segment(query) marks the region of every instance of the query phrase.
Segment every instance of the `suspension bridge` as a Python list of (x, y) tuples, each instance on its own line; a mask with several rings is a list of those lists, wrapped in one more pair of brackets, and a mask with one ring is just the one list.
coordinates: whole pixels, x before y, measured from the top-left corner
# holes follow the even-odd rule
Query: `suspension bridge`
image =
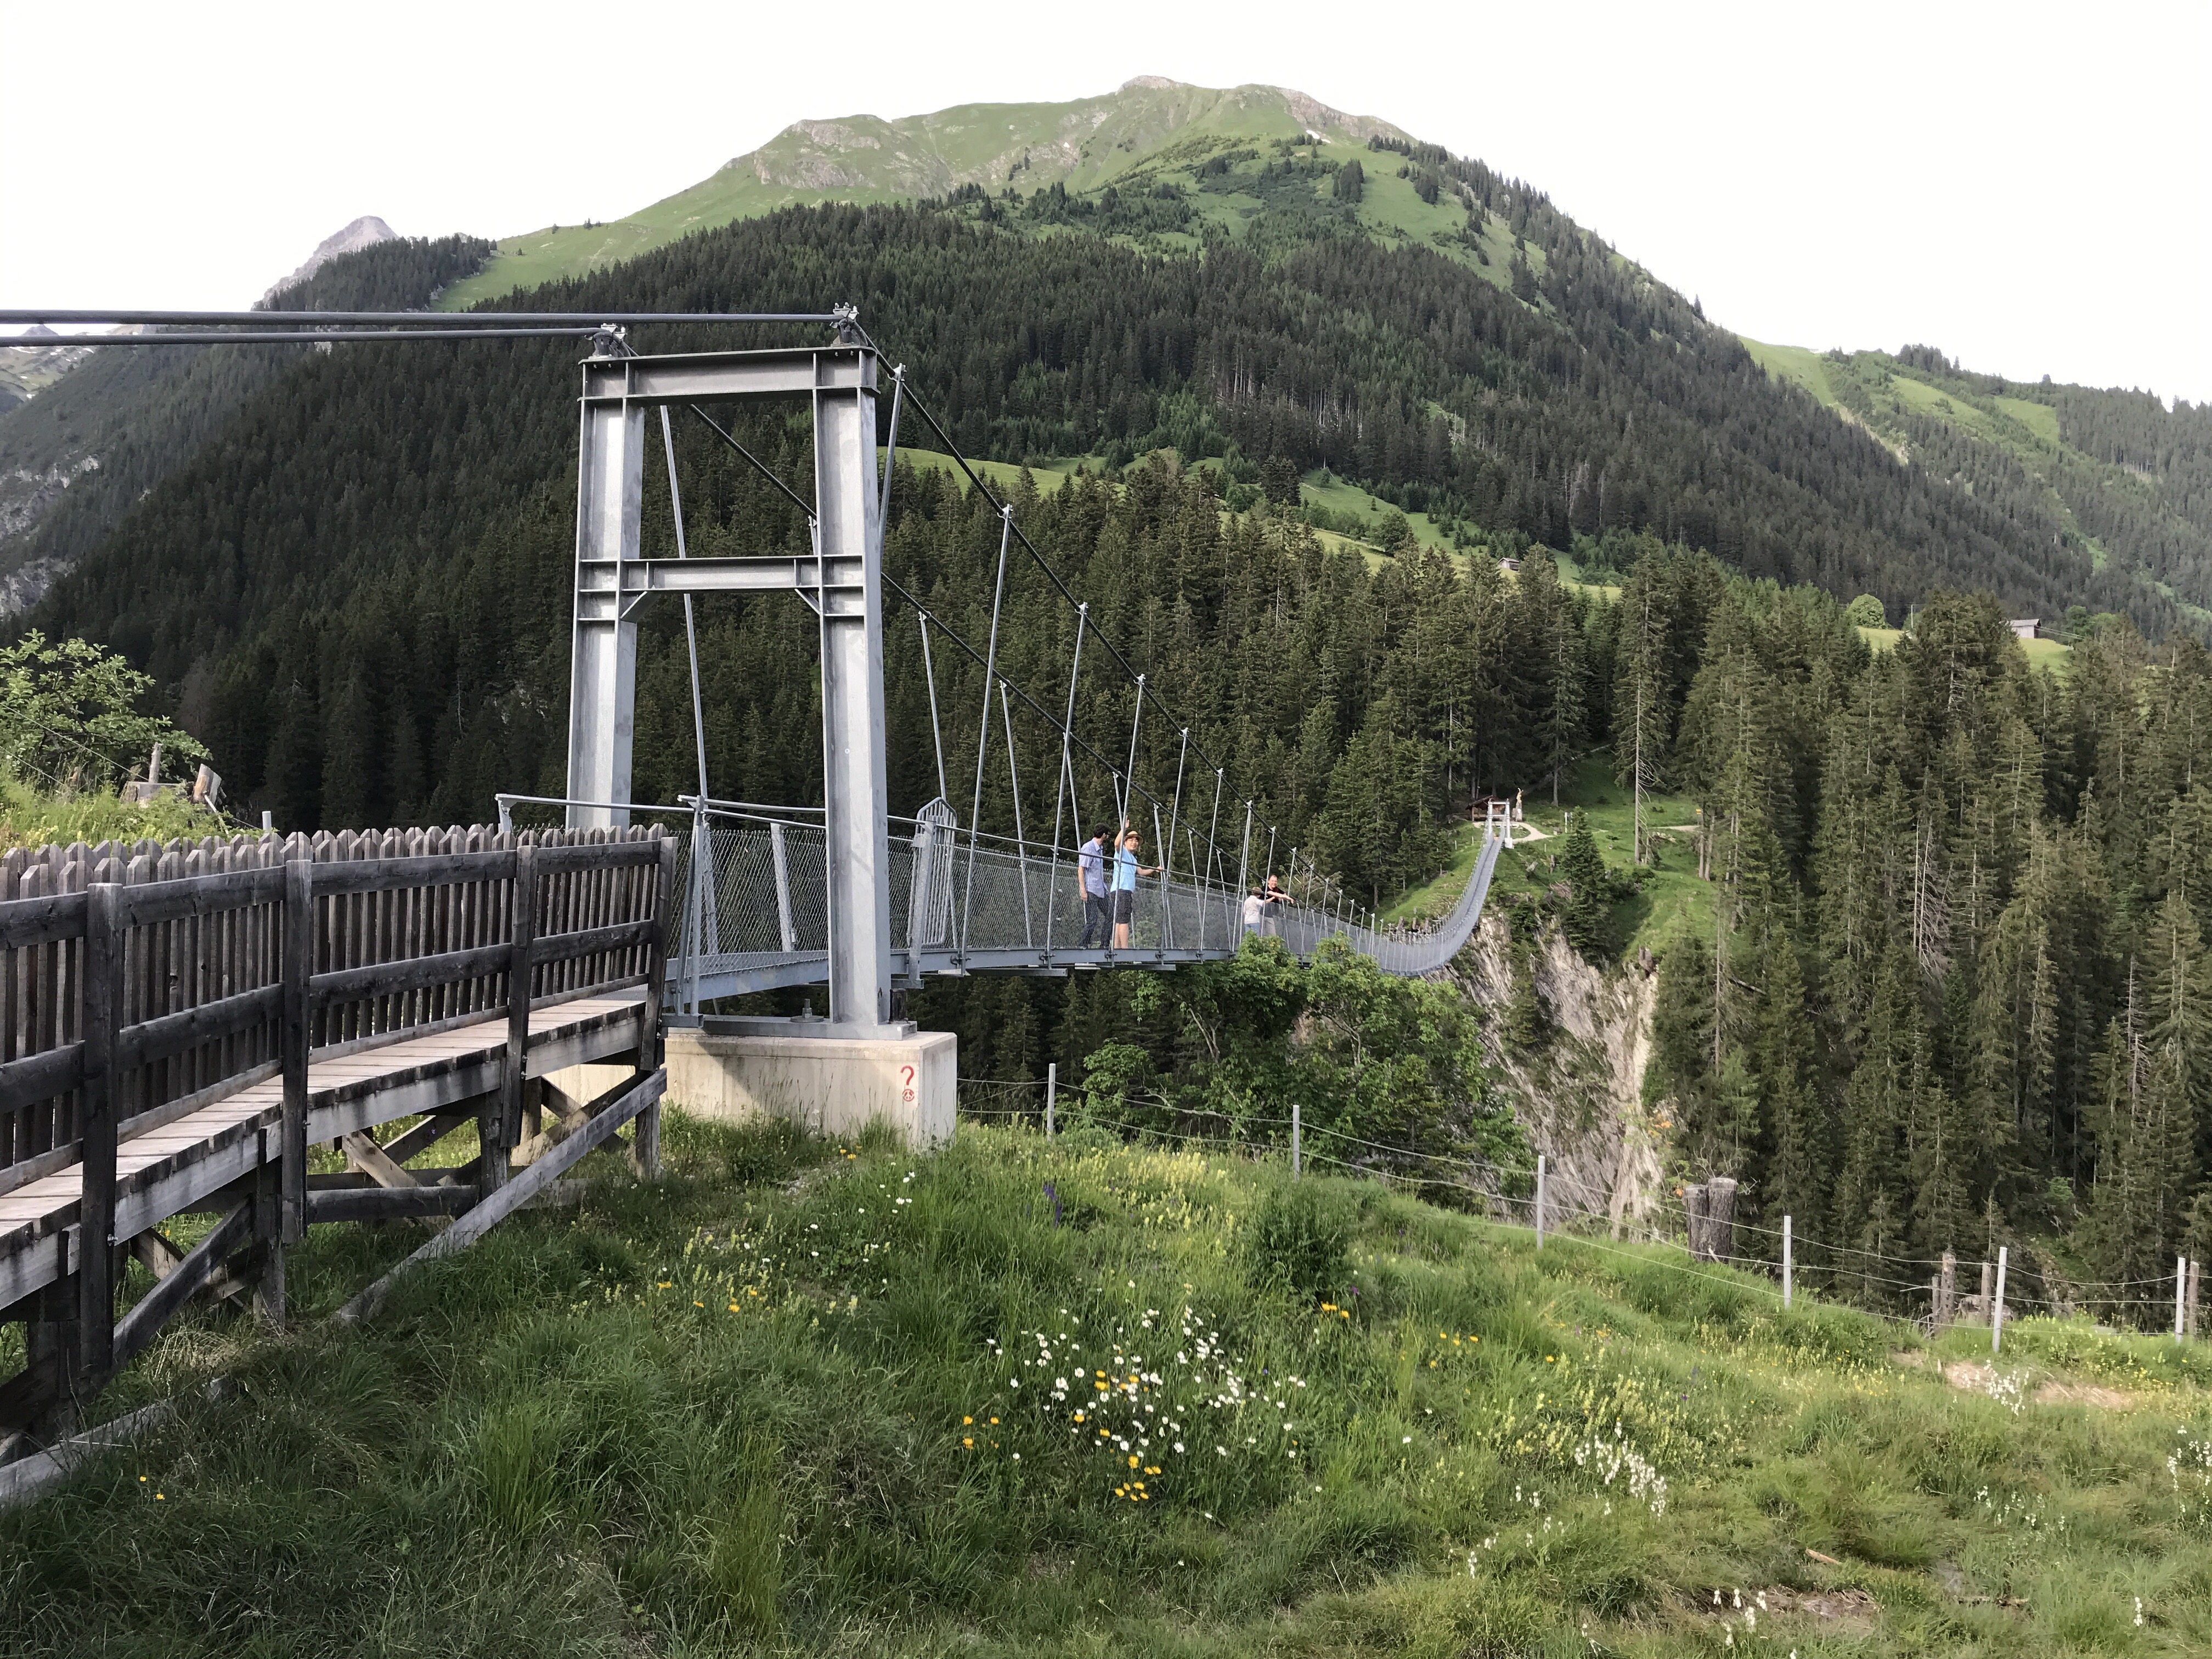
[[(557, 337), (588, 343), (581, 386), (568, 786), (562, 798), (499, 797), (496, 826), (50, 848), (0, 860), (0, 1316), (27, 1323), (26, 1365), (0, 1386), (0, 1466), (37, 1453), (173, 1315), (196, 1297), (244, 1296), (282, 1322), (285, 1250), (320, 1220), (444, 1220), (410, 1261), (454, 1250), (522, 1205), (562, 1201), (565, 1172), (595, 1146), (621, 1144), (641, 1175), (658, 1173), (659, 1105), (679, 1063), (700, 1094), (756, 1066), (750, 1101), (840, 1101), (848, 1122), (886, 1115), (921, 1140), (951, 1127), (951, 1038), (917, 1033), (897, 998), (933, 975), (1167, 969), (1234, 956), (1248, 932), (1247, 895), (1268, 884), (1257, 928), (1306, 959), (1332, 939), (1399, 975), (1442, 969), (1472, 935), (1510, 825), (1492, 811), (1468, 884), (1444, 918), (1419, 930), (1382, 926), (1228, 790), (1229, 772), (1109, 637), (896, 368), (889, 376), (855, 314), (810, 314), (0, 312), (0, 323), (135, 323), (166, 331), (76, 337), (95, 345), (383, 343)], [(790, 592), (819, 635), (823, 800), (778, 806), (711, 794), (693, 605), (701, 594)], [(885, 575), (882, 551), (902, 420), (911, 410), (994, 507), (1000, 536), (988, 631), (972, 641)], [(690, 557), (672, 417), (702, 422), (805, 514), (806, 553)], [(684, 606), (699, 788), (665, 805), (631, 799), (639, 609), (659, 595)], [(893, 602), (921, 629), (939, 793), (908, 815), (894, 814), (887, 787), (884, 630)], [(1010, 561), (1028, 559), (1075, 620), (1066, 686), (1022, 686), (1000, 663)], [(805, 403), (812, 418), (814, 475), (806, 490), (776, 475), (708, 411), (718, 406)], [(630, 349), (633, 325), (820, 325), (831, 337), (811, 346), (649, 356)], [(981, 667), (974, 775), (959, 812), (933, 664), (948, 648)], [(1136, 830), (1152, 851), (1102, 926), (1081, 881), (1080, 825)], [(1077, 729), (1078, 699), (1103, 675), (1134, 688), (1127, 748), (1104, 754)], [(1048, 831), (1024, 819), (1016, 718), (1045, 732), (1058, 769)], [(745, 992), (822, 986), (821, 1017), (718, 1017), (714, 1005)], [(643, 556), (643, 476), (654, 451), (667, 471), (675, 557)], [(981, 828), (987, 768), (1007, 768), (1013, 823)], [(155, 1283), (118, 1321), (117, 1291), (134, 1260)], [(456, 1133), (473, 1133), (459, 1163), (425, 1170), (418, 1161)], [(163, 1229), (191, 1214), (216, 1218), (188, 1249)], [(518, 826), (516, 811), (560, 813), (560, 829)], [(373, 1312), (389, 1276), (356, 1297), (350, 1314)], [(944, 1094), (933, 1130), (921, 1070)]]

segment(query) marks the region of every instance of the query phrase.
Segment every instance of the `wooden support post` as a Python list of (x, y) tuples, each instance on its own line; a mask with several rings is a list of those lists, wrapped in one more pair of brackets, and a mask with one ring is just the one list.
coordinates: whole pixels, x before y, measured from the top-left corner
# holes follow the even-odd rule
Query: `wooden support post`
[(313, 969), (314, 926), (312, 865), (303, 849), (285, 865), (283, 920), (282, 1065), (283, 1097), (279, 1150), (282, 1243), (289, 1244), (303, 1238), (307, 1219), (307, 1204), (309, 1024), (309, 981)]
[(1717, 1263), (1733, 1260), (1733, 1215), (1738, 1182), (1733, 1178), (1717, 1176), (1707, 1182), (1706, 1258)]
[(1785, 1213), (1782, 1232), (1782, 1285), (1783, 1304), (1785, 1310), (1791, 1308), (1794, 1265), (1793, 1217)]
[(1706, 1182), (1697, 1182), (1686, 1187), (1684, 1193), (1687, 1255), (1692, 1261), (1705, 1259), (1709, 1190)]
[(281, 1162), (274, 1165), (264, 1160), (254, 1170), (252, 1201), (251, 1224), (255, 1251), (253, 1293), (255, 1311), (264, 1322), (275, 1329), (283, 1330), (286, 1318), (286, 1290)]
[(2189, 1264), (2187, 1298), (2185, 1319), (2185, 1334), (2191, 1340), (2195, 1340), (2197, 1334), (2201, 1289), (2201, 1262), (2191, 1261)]
[(1536, 1247), (1540, 1251), (1543, 1249), (1547, 1192), (1547, 1159), (1544, 1154), (1539, 1153), (1536, 1164), (1534, 1219)]
[(49, 1442), (67, 1437), (76, 1427), (72, 1372), (78, 1355), (81, 1303), (76, 1275), (57, 1279), (33, 1294), (33, 1313), (27, 1329), (27, 1369), (21, 1380), (20, 1399), (10, 1399), (0, 1424), (28, 1427), (36, 1439)]
[(1044, 1121), (1046, 1139), (1049, 1141), (1055, 1137), (1054, 1113), (1055, 1109), (1057, 1079), (1057, 1066), (1055, 1062), (1048, 1062), (1046, 1085)]
[(1989, 1322), (1992, 1304), (1992, 1281), (1993, 1267), (1991, 1263), (1985, 1261), (1980, 1264), (1980, 1300), (1984, 1322)]
[(2185, 1255), (2177, 1258), (2177, 1269), (2174, 1308), (2173, 1337), (2177, 1343), (2184, 1339), (2186, 1311), (2186, 1291), (2188, 1278), (2188, 1261)]
[(479, 1118), (482, 1153), (477, 1186), (488, 1195), (506, 1182), (514, 1133), (520, 1129), (527, 1050), (539, 885), (532, 845), (517, 848), (511, 920), (506, 1064), (500, 1092), (488, 1099)]
[(1300, 1103), (1294, 1100), (1291, 1103), (1291, 1147), (1292, 1175), (1294, 1179), (1300, 1178), (1302, 1158), (1302, 1128)]
[(85, 1083), (80, 1125), (82, 1184), (78, 1280), (80, 1291), (77, 1375), (96, 1389), (114, 1367), (114, 1301), (115, 1253), (112, 1238), (115, 1195), (117, 1133), (120, 1094), (118, 1029), (122, 1020), (125, 931), (122, 920), (122, 885), (101, 882), (89, 888), (85, 957), (84, 1013)]
[(1934, 1309), (1935, 1324), (1938, 1332), (1948, 1327), (1955, 1318), (1957, 1260), (1954, 1253), (1948, 1249), (1942, 1253)]
[(1996, 1266), (1994, 1298), (1990, 1309), (1991, 1347), (1993, 1354), (2000, 1352), (2003, 1315), (2003, 1302), (2008, 1264), (2008, 1247), (2000, 1247)]

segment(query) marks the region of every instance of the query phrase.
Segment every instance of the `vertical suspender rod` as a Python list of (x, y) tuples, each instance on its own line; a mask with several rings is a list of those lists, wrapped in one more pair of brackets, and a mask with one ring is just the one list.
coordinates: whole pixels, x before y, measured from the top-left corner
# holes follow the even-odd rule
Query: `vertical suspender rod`
[(1011, 507), (1001, 507), (1002, 532), (984, 674), (975, 789), (969, 831), (970, 845), (963, 899), (959, 950), (964, 958), (969, 934), (981, 801), (989, 727), (988, 714), (995, 675), (996, 647), (1001, 615), (1007, 554), (1012, 525)]

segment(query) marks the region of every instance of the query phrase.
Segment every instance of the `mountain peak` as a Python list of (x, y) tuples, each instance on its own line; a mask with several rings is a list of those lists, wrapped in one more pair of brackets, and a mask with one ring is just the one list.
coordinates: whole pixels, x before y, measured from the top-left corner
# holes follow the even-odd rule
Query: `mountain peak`
[(313, 276), (329, 259), (396, 238), (396, 234), (380, 216), (367, 216), (358, 217), (322, 240), (297, 270), (271, 287), (263, 297), (264, 303)]

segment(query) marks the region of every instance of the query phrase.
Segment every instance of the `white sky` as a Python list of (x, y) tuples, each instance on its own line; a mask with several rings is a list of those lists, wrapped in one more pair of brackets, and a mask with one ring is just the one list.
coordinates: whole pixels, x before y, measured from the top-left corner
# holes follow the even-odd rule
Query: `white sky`
[[(2212, 120), (2206, 118), (2212, 5), (2112, 0), (2099, 7), (1863, 0), (1822, 5), (1462, 5), (1099, 9), (1026, 3), (510, 5), (119, 4), (18, 1), (0, 20), (0, 53), (13, 57), (0, 135), (0, 305), (222, 308), (246, 305), (344, 222), (374, 212), (406, 234), (515, 230), (619, 216), (686, 185), (801, 117), (907, 114), (978, 100), (1066, 100), (1150, 72), (1206, 85), (1289, 84), (1517, 174), (1742, 333), (1815, 348), (1931, 343), (1986, 372), (2127, 386), (2211, 401)], [(9, 51), (43, 40), (52, 58)]]

